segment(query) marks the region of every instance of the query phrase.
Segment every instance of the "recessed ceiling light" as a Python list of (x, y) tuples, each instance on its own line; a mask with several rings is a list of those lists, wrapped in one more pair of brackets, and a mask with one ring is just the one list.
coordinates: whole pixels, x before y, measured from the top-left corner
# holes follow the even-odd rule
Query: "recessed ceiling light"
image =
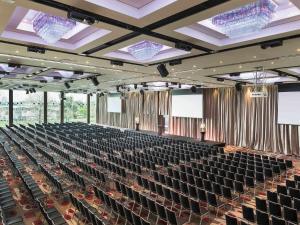
[(86, 61), (86, 64), (89, 64), (89, 61)]
[(213, 69), (213, 72), (216, 72), (216, 69)]
[(41, 65), (45, 65), (44, 64), (42, 61)]
[(239, 68), (242, 68), (242, 65), (239, 65)]
[(20, 52), (17, 50), (14, 52), (18, 54)]
[(223, 61), (221, 60), (218, 62), (221, 64), (223, 64)]
[(12, 59), (7, 59), (9, 61)]
[(258, 56), (253, 56), (254, 59), (258, 58), (256, 57)]
[(170, 70), (174, 71), (174, 68), (173, 68)]
[(298, 48), (297, 51), (300, 52), (300, 48)]
[(271, 64), (274, 64), (274, 61), (272, 61)]
[(195, 68), (198, 66), (194, 65), (192, 66)]
[(58, 59), (57, 58), (55, 55), (54, 59)]

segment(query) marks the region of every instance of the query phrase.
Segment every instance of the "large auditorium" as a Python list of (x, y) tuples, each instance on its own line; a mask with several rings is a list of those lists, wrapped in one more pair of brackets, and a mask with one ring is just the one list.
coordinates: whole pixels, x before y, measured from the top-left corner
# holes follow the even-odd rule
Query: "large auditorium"
[(300, 0), (0, 0), (0, 225), (254, 225), (300, 225)]

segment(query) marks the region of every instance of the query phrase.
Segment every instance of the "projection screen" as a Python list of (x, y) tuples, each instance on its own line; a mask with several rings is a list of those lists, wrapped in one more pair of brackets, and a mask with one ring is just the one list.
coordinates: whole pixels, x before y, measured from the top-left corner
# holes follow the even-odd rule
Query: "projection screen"
[(121, 100), (120, 96), (108, 96), (107, 101), (107, 112), (121, 113)]
[(201, 94), (190, 94), (188, 95), (172, 95), (172, 116), (175, 117), (182, 117), (199, 118), (203, 118), (203, 95)]
[(278, 123), (281, 124), (285, 124), (300, 125), (300, 92), (298, 91), (292, 92), (278, 92)]

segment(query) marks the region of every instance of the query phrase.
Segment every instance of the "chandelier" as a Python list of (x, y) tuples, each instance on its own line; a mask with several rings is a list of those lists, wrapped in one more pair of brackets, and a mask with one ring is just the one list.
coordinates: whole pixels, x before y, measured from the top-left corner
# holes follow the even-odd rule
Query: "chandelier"
[(57, 16), (47, 14), (43, 13), (39, 13), (33, 22), (33, 28), (37, 35), (43, 39), (45, 41), (50, 44), (54, 44), (55, 43), (62, 38), (62, 37), (76, 26), (76, 21)]
[(128, 52), (134, 57), (139, 60), (147, 60), (152, 58), (160, 52), (160, 51), (163, 47), (163, 45), (153, 42), (145, 40), (131, 46), (128, 48)]
[(244, 36), (258, 32), (268, 25), (271, 21), (276, 7), (272, 0), (259, 0), (254, 2), (233, 10), (218, 15), (212, 18), (212, 23), (217, 26), (221, 28), (226, 35), (231, 38), (235, 38)]

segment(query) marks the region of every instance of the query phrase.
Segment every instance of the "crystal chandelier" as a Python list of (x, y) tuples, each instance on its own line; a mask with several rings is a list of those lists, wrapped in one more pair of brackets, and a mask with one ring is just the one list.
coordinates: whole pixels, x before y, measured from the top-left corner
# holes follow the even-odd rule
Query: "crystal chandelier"
[(153, 42), (145, 40), (131, 46), (128, 48), (128, 52), (134, 57), (139, 60), (147, 60), (152, 58), (160, 52), (160, 51), (163, 47), (163, 45)]
[(55, 43), (62, 38), (62, 37), (76, 26), (76, 21), (57, 16), (47, 14), (43, 13), (39, 13), (33, 22), (33, 28), (37, 35), (39, 36), (45, 41), (50, 44), (54, 44)]
[(212, 23), (217, 26), (221, 28), (226, 35), (231, 38), (235, 38), (244, 36), (258, 32), (268, 25), (271, 21), (276, 7), (272, 0), (259, 0), (254, 2), (233, 10), (218, 15), (212, 18)]

